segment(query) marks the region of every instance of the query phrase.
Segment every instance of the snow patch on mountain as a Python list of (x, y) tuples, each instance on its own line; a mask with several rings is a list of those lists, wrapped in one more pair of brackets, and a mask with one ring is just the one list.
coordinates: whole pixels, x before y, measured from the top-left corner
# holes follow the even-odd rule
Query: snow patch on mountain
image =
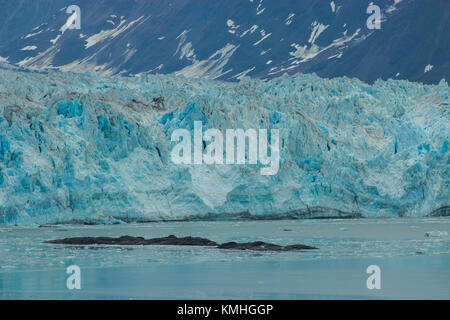
[(265, 11), (265, 8), (262, 7), (263, 0), (260, 0), (260, 1), (256, 9), (256, 15), (259, 15)]
[(308, 43), (314, 44), (315, 40), (319, 37), (322, 32), (326, 30), (329, 26), (330, 25), (324, 25), (315, 21), (314, 21), (311, 26), (312, 26), (312, 30)]
[(234, 78), (238, 80), (241, 80), (248, 75), (251, 71), (255, 70), (255, 67), (253, 67), (248, 69), (247, 69), (233, 76), (232, 78)]
[(262, 37), (262, 38), (254, 43), (253, 46), (257, 46), (258, 45), (267, 38), (271, 36), (272, 34), (273, 33), (268, 33), (266, 34), (265, 30), (261, 30), (260, 33), (260, 34)]
[(184, 30), (183, 32), (178, 35), (176, 39), (178, 39), (179, 40), (177, 48), (174, 54), (174, 56), (178, 55), (179, 53), (179, 59), (181, 60), (185, 58), (190, 61), (196, 61), (196, 57), (194, 48), (193, 47), (192, 42), (186, 42), (187, 40), (187, 34), (188, 34), (190, 30)]
[(236, 31), (240, 26), (235, 24), (234, 20), (228, 19), (226, 23), (229, 29), (228, 30), (229, 33), (234, 34), (236, 33)]
[(394, 12), (392, 11), (398, 10), (396, 6), (398, 4), (402, 2), (402, 0), (393, 0), (394, 4), (393, 4), (386, 9), (386, 12), (389, 13)]
[[(349, 42), (355, 39), (358, 35), (361, 30), (359, 28), (350, 36), (344, 36), (334, 40), (332, 43), (324, 47), (320, 47), (313, 43), (311, 46), (305, 45), (301, 46), (300, 44), (292, 43), (291, 45), (295, 50), (288, 53), (293, 57), (290, 58), (291, 62), (291, 66), (289, 67), (282, 68), (274, 72), (269, 72), (269, 74), (274, 74), (286, 71), (295, 67), (295, 65), (308, 61), (314, 58), (320, 54), (332, 48), (336, 48), (341, 49)], [(315, 34), (313, 29), (312, 35)], [(342, 53), (340, 51), (339, 55)]]
[(240, 36), (241, 38), (248, 34), (248, 33), (253, 34), (256, 30), (258, 27), (258, 25), (253, 25), (253, 26), (243, 32)]
[(40, 30), (40, 31), (33, 33), (28, 34), (23, 38), (25, 39), (29, 39), (27, 38), (33, 37), (37, 35), (42, 33), (44, 30)]
[(136, 24), (138, 25), (142, 23), (150, 17), (139, 16), (140, 17), (128, 23), (127, 24), (125, 19), (121, 20), (119, 24), (116, 28), (108, 30), (103, 30), (96, 34), (90, 36), (86, 40), (85, 48), (87, 49), (109, 38), (113, 39), (128, 30)]
[(294, 13), (290, 13), (286, 19), (285, 20), (285, 25), (290, 25), (292, 22), (295, 15)]
[(24, 51), (32, 51), (38, 48), (36, 47), (38, 46), (31, 45), (33, 46), (27, 46), (22, 48), (21, 50)]
[(228, 62), (231, 57), (234, 53), (239, 47), (232, 44), (226, 44), (224, 47), (218, 50), (207, 59), (198, 61), (196, 60), (190, 65), (185, 67), (174, 74), (178, 75), (182, 75), (186, 77), (195, 78), (216, 79), (232, 71), (231, 68), (225, 71), (224, 69)]

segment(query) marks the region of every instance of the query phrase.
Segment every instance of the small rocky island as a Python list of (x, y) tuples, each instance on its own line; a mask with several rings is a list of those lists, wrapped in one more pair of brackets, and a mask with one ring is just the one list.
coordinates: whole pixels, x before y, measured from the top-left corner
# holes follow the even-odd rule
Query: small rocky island
[(206, 246), (215, 247), (219, 249), (238, 250), (271, 251), (288, 251), (305, 250), (318, 249), (318, 248), (306, 245), (298, 244), (283, 246), (259, 241), (243, 243), (231, 242), (220, 244), (208, 239), (197, 237), (178, 237), (171, 235), (166, 237), (146, 239), (142, 237), (124, 236), (115, 238), (109, 237), (75, 237), (52, 240), (46, 241), (45, 243), (55, 244), (76, 245), (167, 245), (190, 246)]

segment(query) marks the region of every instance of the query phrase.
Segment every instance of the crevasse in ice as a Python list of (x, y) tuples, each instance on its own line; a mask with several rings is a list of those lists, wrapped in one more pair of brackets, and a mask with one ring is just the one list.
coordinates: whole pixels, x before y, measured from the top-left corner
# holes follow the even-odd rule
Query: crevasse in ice
[[(403, 81), (377, 81), (373, 86), (350, 78), (323, 79), (311, 73), (280, 77), (267, 82), (246, 78), (238, 83), (188, 79), (167, 75), (153, 75), (131, 78), (55, 72), (39, 73), (2, 68), (0, 72), (0, 224), (37, 224), (71, 222), (108, 222), (240, 217), (274, 218), (279, 217), (371, 217), (424, 216), (431, 214), (448, 214), (450, 204), (449, 145), (449, 88), (445, 80), (435, 86)], [(263, 128), (280, 130), (280, 169), (275, 176), (262, 176), (257, 165), (176, 165), (171, 161), (170, 152), (174, 145), (170, 138), (174, 128), (192, 128), (194, 121), (202, 121), (204, 129)]]

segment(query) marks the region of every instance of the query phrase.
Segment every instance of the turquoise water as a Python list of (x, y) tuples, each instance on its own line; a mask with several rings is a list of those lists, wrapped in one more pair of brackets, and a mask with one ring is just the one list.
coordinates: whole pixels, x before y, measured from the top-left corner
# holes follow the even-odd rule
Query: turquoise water
[[(395, 219), (319, 220), (180, 222), (106, 226), (59, 226), (38, 228), (0, 227), (0, 299), (214, 299), (399, 299), (450, 299), (450, 218), (435, 218), (430, 219)], [(302, 243), (319, 247), (319, 250), (298, 252), (258, 252), (221, 250), (209, 247), (139, 246), (67, 246), (44, 244), (45, 240), (75, 236), (120, 236), (125, 234), (149, 238), (169, 235), (205, 237), (218, 242), (259, 240), (280, 244)], [(66, 286), (66, 267), (77, 264), (81, 270), (81, 290), (69, 290)], [(381, 270), (381, 290), (368, 290), (366, 284), (368, 265), (378, 265)], [(433, 232), (430, 238), (425, 235), (429, 232)]]

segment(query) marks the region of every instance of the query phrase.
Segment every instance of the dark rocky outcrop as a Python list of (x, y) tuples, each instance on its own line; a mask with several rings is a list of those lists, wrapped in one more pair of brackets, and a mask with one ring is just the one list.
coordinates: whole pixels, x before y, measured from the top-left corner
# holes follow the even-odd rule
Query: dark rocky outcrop
[(267, 243), (260, 241), (243, 243), (230, 242), (218, 245), (218, 249), (225, 249), (244, 250), (267, 251), (284, 251), (305, 250), (316, 249), (318, 248), (299, 244), (284, 246), (277, 245), (275, 244)]
[(117, 238), (107, 237), (80, 237), (66, 238), (46, 241), (45, 243), (71, 245), (169, 245), (192, 246), (211, 246), (219, 248), (217, 249), (240, 250), (269, 251), (285, 251), (304, 250), (317, 249), (317, 248), (305, 245), (299, 244), (284, 246), (268, 243), (260, 241), (244, 243), (229, 242), (221, 244), (215, 242), (208, 239), (197, 237), (181, 237), (179, 238), (171, 234), (170, 236), (158, 238), (146, 239), (142, 237), (122, 236)]
[(122, 236), (118, 238), (104, 237), (79, 237), (59, 239), (47, 241), (45, 243), (59, 244), (82, 245), (91, 245), (95, 244), (104, 245), (178, 245), (201, 246), (215, 246), (218, 244), (213, 241), (207, 239), (196, 237), (184, 237), (178, 238), (173, 235), (166, 237), (158, 238), (146, 239), (142, 237)]

